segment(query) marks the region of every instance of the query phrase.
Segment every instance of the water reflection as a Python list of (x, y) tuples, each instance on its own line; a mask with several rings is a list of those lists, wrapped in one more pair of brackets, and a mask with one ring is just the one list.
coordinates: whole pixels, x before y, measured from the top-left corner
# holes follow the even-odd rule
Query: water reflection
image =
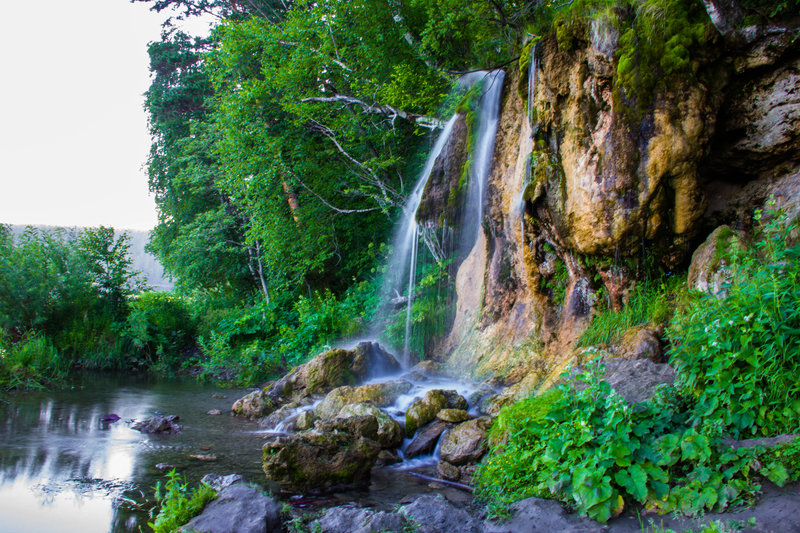
[[(252, 433), (253, 424), (232, 417), (207, 415), (210, 409), (228, 410), (233, 399), (211, 397), (217, 390), (192, 383), (122, 383), (118, 380), (93, 377), (74, 390), (56, 393), (33, 393), (12, 398), (11, 402), (0, 406), (0, 532), (93, 532), (126, 531), (126, 522), (137, 530), (145, 518), (119, 508), (122, 494), (141, 496), (164, 475), (153, 468), (156, 463), (167, 461), (194, 481), (212, 469), (222, 474), (239, 473), (255, 480), (259, 472), (260, 438)], [(184, 428), (184, 433), (168, 436), (148, 436), (130, 429), (128, 421), (152, 416), (156, 412), (179, 414)], [(204, 452), (218, 455), (219, 461), (211, 465), (195, 463), (187, 456)], [(111, 412), (122, 418), (110, 424), (101, 420)], [(235, 398), (244, 392), (227, 390), (222, 393)]]

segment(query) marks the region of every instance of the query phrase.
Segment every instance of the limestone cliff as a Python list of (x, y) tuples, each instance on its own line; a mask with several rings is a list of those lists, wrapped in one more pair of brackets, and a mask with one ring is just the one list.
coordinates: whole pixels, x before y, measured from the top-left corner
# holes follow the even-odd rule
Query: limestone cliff
[[(753, 209), (762, 206), (771, 195), (796, 215), (800, 198), (800, 40), (794, 40), (795, 30), (761, 27), (740, 32), (746, 39), (714, 34), (692, 64), (694, 74), (674, 83), (657, 85), (643, 114), (627, 107), (615, 90), (617, 36), (612, 32), (586, 31), (586, 39), (566, 49), (551, 34), (533, 48), (534, 59), (508, 72), (480, 238), (456, 273), (457, 306), (453, 328), (442, 347), (450, 367), (477, 375), (500, 374), (515, 382), (523, 377), (531, 387), (551, 377), (574, 355), (571, 346), (597, 306), (599, 289), (605, 305), (620, 307), (627, 288), (644, 265), (656, 261), (665, 270), (685, 269), (694, 249), (715, 227), (725, 223), (736, 229), (747, 229)], [(528, 79), (535, 79), (529, 113), (525, 101)], [(440, 182), (458, 183), (459, 176), (437, 177)], [(449, 161), (464, 161), (452, 154)], [(529, 65), (537, 70), (529, 77)]]

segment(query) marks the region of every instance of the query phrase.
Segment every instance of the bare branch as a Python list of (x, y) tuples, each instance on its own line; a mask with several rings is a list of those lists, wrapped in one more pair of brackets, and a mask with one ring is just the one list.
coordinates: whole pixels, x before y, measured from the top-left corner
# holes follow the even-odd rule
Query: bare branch
[(363, 209), (344, 209), (338, 208), (327, 202), (324, 198), (309, 187), (292, 171), (288, 171), (297, 181), (297, 182), (314, 196), (320, 200), (325, 206), (338, 213), (345, 214), (371, 212), (381, 209), (378, 207)]
[(436, 118), (407, 112), (389, 105), (371, 104), (354, 97), (343, 95), (335, 95), (327, 97), (311, 97), (302, 99), (301, 102), (341, 103), (347, 106), (358, 106), (366, 113), (386, 116), (390, 118), (392, 125), (397, 117), (413, 122), (422, 127), (433, 129), (441, 129), (443, 125), (442, 121)]

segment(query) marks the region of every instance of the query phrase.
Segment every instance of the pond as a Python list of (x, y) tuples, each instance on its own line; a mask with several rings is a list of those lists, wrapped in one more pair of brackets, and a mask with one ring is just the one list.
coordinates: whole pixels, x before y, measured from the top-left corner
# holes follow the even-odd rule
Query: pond
[[(146, 514), (125, 509), (124, 498), (141, 502), (153, 493), (151, 487), (165, 476), (154, 465), (167, 462), (194, 482), (211, 470), (220, 474), (239, 473), (252, 480), (264, 479), (260, 469), (260, 450), (264, 437), (254, 423), (228, 415), (231, 403), (248, 391), (216, 388), (189, 381), (181, 382), (148, 381), (140, 378), (87, 375), (76, 381), (70, 390), (54, 392), (36, 392), (11, 396), (8, 402), (0, 403), (0, 517), (0, 531), (51, 532), (80, 532), (135, 531), (146, 522)], [(143, 420), (158, 413), (180, 415), (183, 432), (172, 435), (146, 435), (130, 428), (129, 420)], [(190, 459), (189, 455), (215, 455), (214, 463)], [(102, 423), (101, 418), (113, 412), (122, 419), (112, 423)], [(211, 409), (221, 410), (223, 415), (208, 415)]]
[[(144, 503), (151, 498), (156, 482), (165, 480), (165, 472), (155, 468), (160, 462), (172, 465), (192, 483), (197, 483), (206, 473), (240, 474), (248, 481), (266, 485), (260, 462), (262, 445), (270, 434), (251, 421), (229, 415), (230, 405), (249, 390), (223, 389), (190, 381), (157, 381), (131, 376), (83, 375), (68, 390), (17, 394), (0, 403), (0, 532), (51, 533), (55, 532), (78, 533), (148, 531), (146, 512), (129, 505), (130, 501)], [(346, 491), (315, 498), (283, 496), (299, 506), (328, 506), (350, 503), (389, 508), (408, 496), (431, 491), (446, 492), (451, 500), (469, 499), (468, 495), (456, 490), (433, 485), (410, 474), (407, 467), (374, 468), (371, 487), (363, 491)], [(156, 414), (178, 414), (184, 431), (171, 435), (146, 435), (130, 428), (130, 420), (143, 420)], [(432, 474), (434, 460), (420, 462), (418, 470)], [(190, 458), (191, 455), (214, 455), (216, 460), (208, 462)], [(118, 422), (106, 423), (101, 419), (112, 412), (120, 417)], [(215, 409), (222, 411), (221, 416), (208, 414)]]

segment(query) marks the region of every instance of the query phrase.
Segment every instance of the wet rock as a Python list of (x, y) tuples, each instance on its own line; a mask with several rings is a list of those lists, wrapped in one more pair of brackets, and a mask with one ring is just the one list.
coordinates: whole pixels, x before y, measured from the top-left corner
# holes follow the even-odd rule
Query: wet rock
[(391, 532), (405, 531), (408, 525), (404, 517), (396, 513), (346, 507), (334, 507), (326, 511), (322, 518), (311, 523), (310, 531), (323, 531), (327, 533), (370, 533), (382, 531)]
[(459, 468), (446, 461), (438, 461), (436, 469), (437, 476), (444, 480), (453, 481), (459, 481), (461, 474)]
[(206, 533), (266, 533), (281, 531), (280, 504), (276, 501), (266, 496), (258, 489), (242, 484), (234, 484), (225, 488), (219, 493), (218, 498), (208, 504), (202, 513), (177, 531), (183, 532)]
[(267, 478), (279, 483), (285, 490), (308, 491), (320, 491), (345, 486), (362, 486), (368, 484), (371, 470), (377, 459), (380, 449), (378, 442), (378, 422), (374, 415), (318, 422), (313, 429), (300, 433), (278, 437), (263, 447), (263, 469)]
[(314, 409), (315, 415), (322, 419), (329, 419), (335, 417), (346, 405), (366, 402), (370, 402), (380, 407), (391, 405), (402, 395), (408, 392), (412, 387), (411, 383), (404, 381), (389, 381), (391, 382), (364, 385), (356, 387), (345, 386), (334, 389)]
[(212, 462), (217, 460), (217, 456), (213, 454), (192, 454), (187, 456), (190, 459), (207, 462)]
[(362, 342), (354, 350), (334, 349), (321, 353), (306, 363), (296, 367), (289, 373), (268, 387), (250, 394), (234, 403), (232, 410), (235, 414), (250, 417), (261, 417), (266, 416), (285, 404), (298, 401), (309, 396), (327, 393), (337, 387), (345, 385), (353, 385), (368, 378), (399, 372), (400, 366), (392, 355), (384, 350), (376, 343)]
[(510, 506), (510, 519), (503, 522), (484, 521), (484, 531), (488, 533), (515, 533), (523, 531), (560, 532), (579, 533), (594, 533), (608, 530), (604, 526), (590, 519), (567, 513), (561, 503), (553, 500), (547, 500), (536, 498), (529, 498), (515, 503)]
[(410, 504), (401, 507), (400, 513), (418, 526), (414, 530), (419, 533), (437, 533), (455, 531), (467, 533), (478, 533), (482, 531), (481, 523), (464, 510), (455, 506), (441, 495), (423, 495)]
[(338, 413), (337, 418), (342, 418), (370, 416), (374, 416), (378, 422), (377, 440), (383, 449), (397, 448), (402, 444), (404, 437), (404, 432), (402, 426), (387, 413), (373, 404), (366, 402), (365, 403), (351, 404), (347, 405)]
[(223, 413), (218, 409), (212, 409), (207, 412), (208, 415), (217, 416), (217, 415), (221, 415)]
[(491, 423), (491, 419), (487, 417), (481, 417), (460, 424), (447, 431), (442, 437), (440, 452), (441, 459), (455, 465), (462, 465), (468, 463), (473, 463), (480, 459), (488, 450), (487, 431)]
[(297, 403), (293, 402), (282, 406), (263, 418), (259, 420), (259, 427), (267, 429), (275, 429), (281, 423), (295, 415), (298, 407)]
[(482, 413), (486, 413), (483, 409), (486, 405), (488, 399), (496, 394), (497, 392), (494, 387), (487, 383), (482, 383), (475, 391), (469, 394), (467, 398), (469, 405), (478, 406), (478, 408)]
[(631, 361), (614, 358), (604, 361), (605, 373), (602, 380), (608, 382), (611, 387), (631, 404), (639, 403), (650, 399), (659, 385), (670, 385), (674, 382), (676, 375), (674, 369), (667, 364), (659, 364), (643, 359)]
[(466, 465), (459, 468), (460, 478), (460, 482), (467, 485), (471, 485), (475, 474), (477, 470), (477, 465)]
[(449, 426), (445, 423), (440, 421), (436, 421), (420, 429), (406, 449), (404, 453), (406, 459), (410, 459), (415, 457), (433, 452), (437, 442), (441, 435)]
[(411, 372), (413, 372), (428, 376), (432, 376), (441, 374), (442, 369), (441, 364), (433, 361), (422, 361), (411, 368)]
[(176, 415), (169, 415), (163, 416), (157, 415), (143, 421), (134, 422), (131, 427), (133, 429), (144, 433), (153, 434), (160, 433), (173, 434), (182, 431), (182, 426), (178, 424), (180, 418)]
[(224, 399), (228, 397), (226, 396), (218, 393), (214, 393), (211, 397), (215, 399)]
[(405, 419), (405, 424), (406, 434), (409, 436), (413, 435), (416, 430), (434, 419), (440, 410), (449, 408), (454, 409), (468, 409), (468, 402), (454, 390), (446, 390), (435, 389), (427, 392), (424, 397), (412, 403), (406, 412)]
[(298, 431), (304, 431), (311, 428), (314, 424), (318, 418), (311, 409), (303, 412), (298, 415), (295, 421), (295, 426)]
[(159, 463), (154, 466), (157, 470), (163, 471), (166, 470), (170, 470), (174, 468), (175, 467), (171, 464), (167, 463)]
[(689, 287), (698, 290), (716, 295), (720, 298), (724, 296), (723, 284), (730, 281), (730, 272), (728, 268), (737, 249), (742, 249), (744, 245), (742, 232), (736, 231), (727, 226), (723, 225), (714, 230), (708, 237), (704, 243), (699, 246), (692, 256), (687, 282)]
[(224, 476), (214, 473), (204, 475), (200, 482), (207, 485), (216, 491), (220, 492), (227, 487), (235, 483), (242, 482), (243, 478), (241, 475), (235, 474)]
[(445, 422), (452, 423), (459, 423), (474, 418), (468, 412), (462, 409), (442, 409), (436, 414), (436, 418)]
[(379, 454), (376, 465), (381, 466), (387, 466), (395, 464), (402, 462), (402, 460), (396, 452), (386, 449), (382, 449)]

